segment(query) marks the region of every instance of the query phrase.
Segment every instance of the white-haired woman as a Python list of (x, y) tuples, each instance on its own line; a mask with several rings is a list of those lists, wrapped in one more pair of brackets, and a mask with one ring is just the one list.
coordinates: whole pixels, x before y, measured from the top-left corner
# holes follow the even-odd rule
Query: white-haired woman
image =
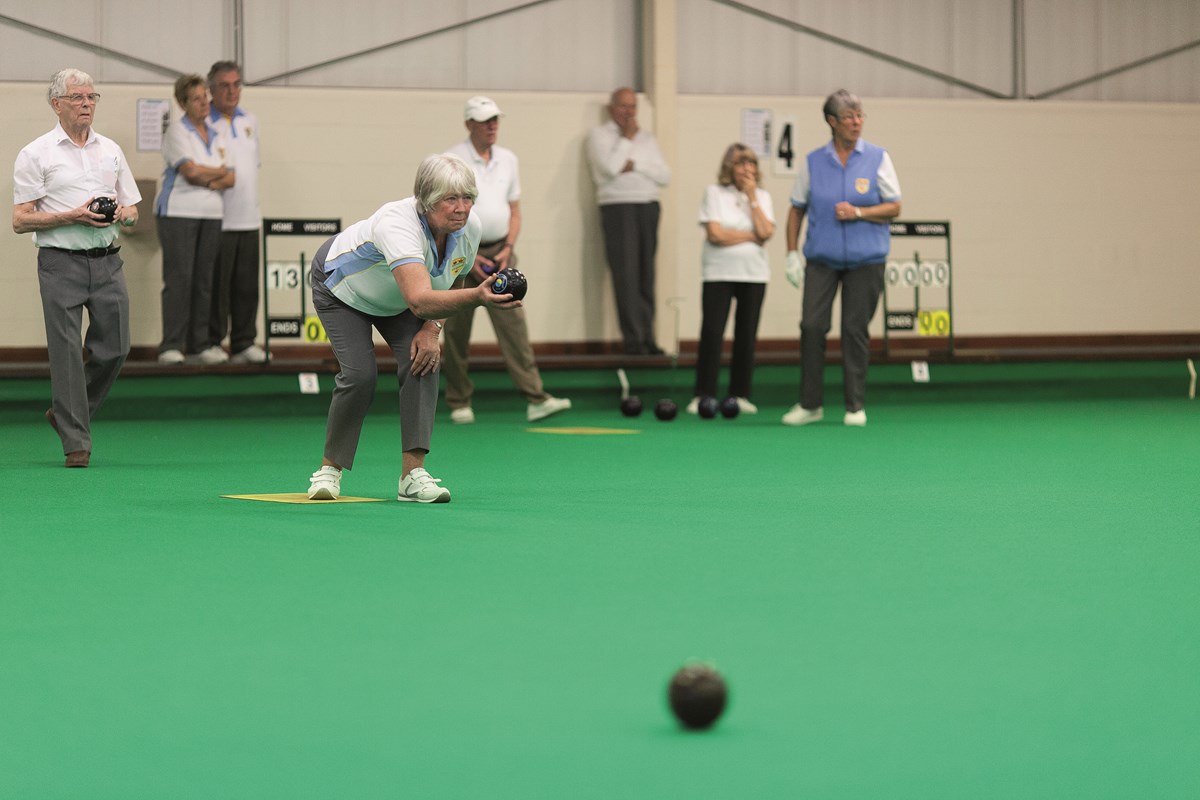
[[(831, 140), (802, 159), (792, 193), (786, 232), (787, 246), (786, 278), (795, 286), (803, 288), (801, 331), (801, 375), (800, 400), (781, 419), (785, 425), (806, 425), (823, 419), (825, 351), (835, 295), (841, 286), (841, 344), (844, 373), (844, 425), (866, 426), (865, 396), (870, 342), (868, 328), (884, 286), (884, 266), (890, 245), (890, 221), (901, 213), (901, 189), (888, 151), (861, 138), (865, 117), (859, 97), (842, 89), (827, 97), (821, 113), (831, 130)], [(808, 219), (802, 259), (797, 249), (801, 223)]]
[(477, 192), (474, 170), (455, 155), (427, 156), (417, 170), (413, 197), (386, 204), (368, 218), (355, 223), (320, 247), (313, 260), (311, 274), (313, 302), (340, 365), (328, 415), (324, 459), (310, 480), (309, 499), (334, 500), (339, 496), (342, 470), (352, 468), (365, 416), (375, 396), (377, 372), (372, 329), (378, 330), (395, 355), (399, 382), (402, 463), (397, 500), (427, 503), (449, 503), (450, 493), (423, 468), (431, 440), (439, 385), (440, 333), (447, 315), (483, 304), (512, 309), (522, 305), (509, 294), (493, 294), (494, 275), (471, 289), (450, 289), (456, 278), (474, 263), (482, 228), (472, 209)]
[(227, 353), (211, 337), (209, 326), (211, 314), (213, 280), (219, 253), (223, 211), (222, 191), (235, 185), (237, 175), (223, 163), (229, 148), (224, 138), (208, 119), (210, 104), (208, 89), (202, 76), (191, 74), (178, 77), (173, 93), (184, 115), (170, 124), (165, 134), (162, 151), (165, 163), (162, 186), (155, 204), (158, 234), (162, 248), (163, 287), (161, 297), (163, 337), (159, 347), (159, 363), (171, 365), (187, 361), (211, 365), (228, 361)]

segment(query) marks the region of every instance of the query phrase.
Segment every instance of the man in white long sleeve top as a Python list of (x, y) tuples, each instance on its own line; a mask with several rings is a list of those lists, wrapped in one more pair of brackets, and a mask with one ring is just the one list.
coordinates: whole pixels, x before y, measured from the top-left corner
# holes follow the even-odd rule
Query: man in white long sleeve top
[(670, 171), (652, 134), (639, 129), (637, 122), (637, 97), (632, 89), (623, 86), (612, 93), (609, 108), (610, 120), (589, 132), (588, 155), (597, 191), (597, 202), (600, 207), (607, 259), (611, 271), (618, 316), (625, 353), (633, 355), (662, 355), (654, 337), (655, 296), (655, 258), (660, 210), (659, 200), (661, 189), (669, 183)]

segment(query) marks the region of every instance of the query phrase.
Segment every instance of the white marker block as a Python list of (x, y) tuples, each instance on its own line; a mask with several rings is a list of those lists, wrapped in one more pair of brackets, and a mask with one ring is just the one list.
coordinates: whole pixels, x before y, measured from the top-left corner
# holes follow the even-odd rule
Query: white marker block
[(302, 394), (319, 394), (320, 390), (319, 385), (318, 378), (316, 373), (301, 373), (298, 375), (299, 383), (299, 387)]

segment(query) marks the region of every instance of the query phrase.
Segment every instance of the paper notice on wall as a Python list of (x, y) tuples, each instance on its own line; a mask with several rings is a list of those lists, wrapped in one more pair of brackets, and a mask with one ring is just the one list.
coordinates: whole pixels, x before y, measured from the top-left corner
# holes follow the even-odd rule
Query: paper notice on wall
[(741, 142), (751, 149), (760, 159), (768, 157), (771, 152), (771, 111), (763, 109), (743, 109), (742, 113), (741, 136)]
[(137, 151), (154, 152), (161, 151), (164, 132), (169, 122), (170, 108), (169, 101), (153, 99), (138, 99), (137, 104)]

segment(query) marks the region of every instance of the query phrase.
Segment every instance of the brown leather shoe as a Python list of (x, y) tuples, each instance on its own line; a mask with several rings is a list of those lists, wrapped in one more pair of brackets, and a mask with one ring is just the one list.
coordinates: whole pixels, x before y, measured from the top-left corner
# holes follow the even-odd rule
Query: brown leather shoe
[(57, 432), (59, 431), (55, 416), (52, 408), (46, 410), (45, 414), (45, 418), (52, 428)]
[(85, 468), (89, 466), (90, 455), (90, 451), (79, 450), (70, 452), (66, 454), (65, 466), (68, 468)]

